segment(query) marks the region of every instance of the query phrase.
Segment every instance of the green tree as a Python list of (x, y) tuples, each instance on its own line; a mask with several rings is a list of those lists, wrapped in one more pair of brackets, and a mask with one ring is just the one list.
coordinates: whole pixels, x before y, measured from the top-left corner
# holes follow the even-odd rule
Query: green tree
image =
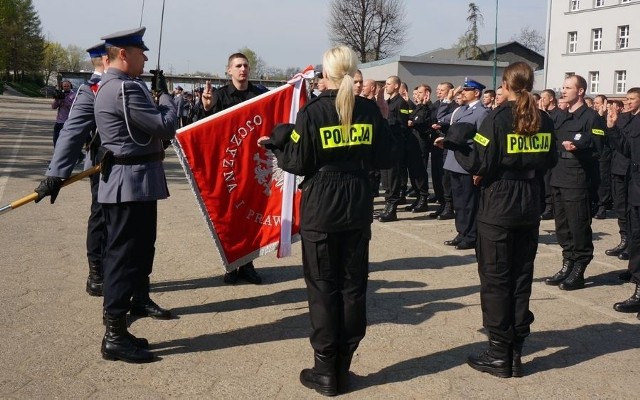
[(333, 0), (330, 4), (330, 15), (328, 23), (330, 40), (333, 45), (343, 44), (352, 48), (359, 56), (361, 62), (373, 61), (386, 58), (398, 53), (406, 40), (405, 4), (403, 0)]
[(57, 42), (50, 42), (46, 41), (43, 53), (43, 63), (44, 79), (45, 83), (48, 82), (51, 76), (54, 72), (65, 68), (65, 66), (67, 55), (65, 49)]
[(483, 26), (484, 21), (479, 7), (475, 3), (471, 2), (468, 6), (468, 15), (466, 19), (469, 24), (466, 33), (459, 39), (458, 46), (458, 56), (468, 59), (476, 59), (482, 52), (478, 45), (478, 26)]
[(76, 45), (71, 44), (67, 46), (66, 51), (66, 62), (65, 67), (68, 71), (72, 71), (77, 72), (84, 68), (86, 59), (88, 57), (86, 51)]
[(5, 80), (23, 81), (28, 77), (32, 79), (37, 77), (41, 72), (44, 46), (44, 38), (42, 34), (40, 20), (34, 8), (31, 0), (0, 0), (0, 66), (4, 72)]

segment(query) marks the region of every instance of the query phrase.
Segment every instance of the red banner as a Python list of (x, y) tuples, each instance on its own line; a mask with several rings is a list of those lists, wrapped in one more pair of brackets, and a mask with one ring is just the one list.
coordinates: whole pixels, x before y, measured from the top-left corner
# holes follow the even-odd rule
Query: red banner
[(277, 160), (271, 152), (257, 145), (257, 139), (262, 136), (269, 136), (274, 126), (279, 123), (294, 122), (298, 109), (306, 102), (307, 94), (302, 76), (285, 85), (181, 129), (176, 135), (175, 148), (215, 242), (225, 268), (231, 270), (268, 252), (278, 249), (282, 238), (286, 249), (290, 249), (291, 238), (298, 233), (300, 192), (296, 188), (296, 178), (277, 167)]

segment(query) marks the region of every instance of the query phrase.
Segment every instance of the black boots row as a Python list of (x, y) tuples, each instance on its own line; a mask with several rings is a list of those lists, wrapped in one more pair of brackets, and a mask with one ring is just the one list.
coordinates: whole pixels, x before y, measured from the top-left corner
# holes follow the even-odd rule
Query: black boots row
[(352, 358), (352, 354), (348, 354), (333, 356), (328, 356), (315, 352), (314, 357), (314, 367), (309, 369), (303, 369), (300, 374), (300, 382), (306, 387), (312, 389), (325, 396), (335, 396), (338, 394), (343, 394), (348, 392), (350, 387), (350, 375), (349, 370)]
[(485, 372), (495, 376), (504, 378), (515, 377), (522, 377), (523, 373), (521, 357), (524, 339), (517, 339), (511, 344), (493, 338), (489, 340), (489, 348), (484, 352), (478, 355), (472, 355), (468, 357), (467, 364), (478, 371)]
[(587, 265), (583, 263), (574, 263), (573, 261), (564, 259), (560, 270), (551, 277), (545, 279), (545, 283), (548, 285), (558, 286), (562, 290), (574, 290), (584, 288), (584, 275)]

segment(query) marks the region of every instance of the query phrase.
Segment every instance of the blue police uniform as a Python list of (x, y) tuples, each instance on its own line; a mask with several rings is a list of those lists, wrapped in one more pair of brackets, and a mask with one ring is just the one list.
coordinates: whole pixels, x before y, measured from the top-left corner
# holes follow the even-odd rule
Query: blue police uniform
[[(162, 161), (164, 157), (163, 140), (171, 140), (175, 135), (177, 120), (176, 109), (171, 97), (166, 93), (160, 94), (157, 106), (144, 83), (114, 66), (114, 62), (104, 75), (95, 100), (95, 118), (102, 145), (100, 149), (101, 173), (97, 200), (102, 204), (106, 223), (107, 235), (104, 261), (104, 307), (107, 329), (102, 348), (103, 357), (133, 362), (143, 362), (153, 360), (153, 355), (135, 344), (126, 330), (126, 314), (131, 307), (132, 313), (145, 314), (145, 305), (157, 306), (148, 297), (148, 277), (151, 272), (154, 258), (157, 223), (157, 201), (169, 197)], [(103, 37), (108, 51), (110, 47), (125, 48), (137, 47), (148, 51), (142, 39), (145, 27)], [(136, 298), (133, 293), (141, 295), (147, 298)]]

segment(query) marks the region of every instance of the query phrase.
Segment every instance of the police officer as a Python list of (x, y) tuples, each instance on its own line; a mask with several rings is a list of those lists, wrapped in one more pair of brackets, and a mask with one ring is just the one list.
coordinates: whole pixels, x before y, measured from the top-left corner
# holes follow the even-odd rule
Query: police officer
[[(388, 105), (388, 111), (387, 122), (397, 140), (401, 151), (403, 155), (406, 150), (407, 135), (409, 134), (408, 127), (408, 118), (410, 113), (409, 106), (405, 99), (399, 94), (401, 83), (399, 76), (391, 76), (387, 78), (385, 85), (385, 91), (389, 97), (387, 101)], [(387, 182), (389, 186), (389, 192), (385, 199), (385, 207), (382, 213), (378, 215), (379, 222), (388, 222), (397, 220), (396, 207), (407, 200), (402, 196), (402, 173), (403, 163), (399, 159), (398, 163), (391, 168), (387, 169), (381, 171), (383, 181)]]
[[(208, 116), (226, 109), (264, 93), (268, 90), (262, 85), (255, 85), (249, 81), (250, 71), (250, 65), (247, 56), (241, 53), (234, 53), (228, 57), (227, 72), (231, 79), (231, 83), (223, 86), (214, 91), (211, 86), (211, 82), (207, 80), (205, 89), (202, 95), (202, 106), (203, 116)], [(226, 284), (235, 284), (239, 277), (253, 284), (259, 284), (263, 281), (256, 271), (253, 262), (251, 261), (236, 269), (226, 272), (223, 279)]]
[[(481, 187), (477, 219), (478, 233), (477, 253), (483, 323), (489, 334), (489, 349), (482, 354), (468, 357), (468, 364), (474, 369), (502, 377), (522, 376), (521, 361), (521, 350), (534, 318), (529, 306), (535, 258), (538, 244), (540, 205), (540, 180), (536, 178), (536, 172), (544, 173), (557, 159), (552, 120), (539, 109), (531, 93), (534, 77), (534, 71), (525, 62), (517, 62), (508, 66), (503, 73), (503, 93), (508, 100), (484, 119), (476, 135), (475, 126), (466, 123), (462, 140), (454, 140), (454, 133), (460, 130), (461, 124), (453, 125), (446, 138), (457, 143), (456, 159), (474, 176), (474, 182)], [(473, 151), (468, 155), (466, 139), (473, 136)]]
[(601, 144), (604, 137), (604, 124), (599, 115), (585, 104), (584, 97), (587, 85), (585, 79), (577, 74), (565, 79), (562, 91), (562, 96), (569, 106), (568, 112), (557, 127), (557, 147), (560, 152), (558, 161), (551, 173), (551, 183), (553, 195), (555, 223), (557, 239), (562, 248), (563, 262), (561, 269), (555, 274), (544, 281), (549, 285), (558, 285), (561, 290), (574, 290), (584, 287), (584, 272), (593, 257), (593, 246), (591, 224), (591, 189), (599, 177), (597, 156), (601, 153)]
[(638, 312), (637, 316), (640, 320), (640, 87), (633, 87), (627, 91), (626, 101), (628, 111), (619, 115), (616, 108), (612, 106), (609, 112), (607, 122), (608, 133), (615, 148), (630, 160), (628, 190), (628, 223), (629, 233), (627, 238), (628, 242), (629, 261), (628, 266), (628, 278), (635, 286), (634, 292), (631, 297), (626, 300), (614, 304), (614, 310), (621, 312)]
[[(476, 242), (476, 217), (479, 191), (473, 182), (472, 176), (460, 166), (453, 154), (447, 154), (444, 163), (444, 167), (449, 173), (455, 216), (455, 222), (457, 234), (453, 239), (445, 241), (445, 245), (453, 246), (459, 250), (474, 249)], [(482, 92), (486, 86), (472, 79), (465, 79), (464, 84), (456, 89), (451, 89), (448, 94), (448, 100), (452, 101), (456, 95), (461, 94), (462, 104), (450, 114), (442, 116), (444, 110), (448, 109), (448, 104), (442, 104), (439, 112), (441, 125), (453, 125), (457, 123), (472, 123), (477, 129), (490, 111), (483, 106), (481, 102)], [(440, 147), (441, 137), (437, 142)]]
[[(143, 72), (147, 48), (142, 40), (146, 28), (140, 28), (119, 32), (104, 37), (110, 65), (103, 78), (95, 99), (95, 119), (102, 144), (98, 156), (101, 163), (101, 173), (97, 200), (103, 205), (107, 236), (104, 261), (104, 313), (106, 328), (101, 350), (103, 358), (131, 362), (147, 362), (153, 360), (154, 354), (143, 348), (127, 330), (126, 313), (131, 309), (132, 314), (150, 314), (160, 309), (148, 296), (149, 276), (152, 270), (155, 248), (157, 225), (157, 201), (169, 196), (162, 160), (164, 159), (163, 141), (174, 138), (177, 124), (176, 108), (168, 91), (164, 77), (160, 75), (158, 105), (154, 101), (145, 84), (138, 79)], [(145, 286), (147, 290), (139, 290), (139, 286)]]
[[(87, 49), (95, 69), (90, 79), (79, 88), (68, 118), (61, 131), (44, 179), (35, 190), (38, 194), (37, 203), (46, 196), (51, 196), (51, 205), (55, 202), (63, 180), (70, 176), (77, 162), (83, 146), (87, 142), (89, 155), (85, 161), (85, 169), (95, 164), (95, 157), (100, 141), (95, 128), (94, 105), (95, 95), (104, 69), (103, 56), (107, 55), (104, 42)], [(101, 206), (97, 201), (99, 175), (95, 174), (90, 177), (92, 199), (87, 230), (87, 255), (89, 267), (89, 273), (86, 284), (86, 292), (92, 296), (103, 296), (103, 250), (105, 234), (105, 229)]]
[(300, 378), (302, 384), (328, 396), (348, 391), (349, 368), (354, 353), (366, 332), (366, 289), (368, 277), (368, 252), (371, 229), (373, 204), (367, 170), (373, 168), (389, 168), (396, 160), (393, 138), (376, 104), (369, 100), (353, 95), (353, 78), (358, 60), (357, 55), (345, 45), (326, 51), (323, 58), (323, 72), (329, 88), (299, 111), (294, 131), (276, 129), (268, 141), (258, 140), (276, 153), (279, 165), (285, 170), (306, 177), (302, 184), (301, 227), (304, 274), (307, 290), (312, 331), (310, 340), (314, 351), (315, 367), (301, 371)]
[(414, 213), (425, 212), (428, 208), (428, 199), (429, 195), (427, 166), (431, 147), (433, 142), (430, 137), (431, 127), (431, 111), (429, 107), (429, 97), (431, 89), (427, 84), (422, 84), (417, 87), (416, 96), (417, 104), (411, 113), (408, 120), (408, 125), (411, 129), (411, 134), (407, 136), (408, 140), (407, 145), (407, 151), (409, 172), (409, 176), (413, 187), (416, 192), (417, 196), (416, 200), (405, 208), (406, 211), (410, 211)]
[[(554, 129), (566, 118), (566, 111), (560, 109), (557, 105), (556, 92), (550, 89), (545, 89), (540, 93), (541, 98), (539, 101), (539, 108), (547, 113), (554, 123)], [(545, 207), (541, 215), (541, 220), (550, 220), (554, 218), (553, 209), (553, 196), (551, 186), (551, 168), (544, 175), (543, 179), (544, 183), (544, 199)]]

